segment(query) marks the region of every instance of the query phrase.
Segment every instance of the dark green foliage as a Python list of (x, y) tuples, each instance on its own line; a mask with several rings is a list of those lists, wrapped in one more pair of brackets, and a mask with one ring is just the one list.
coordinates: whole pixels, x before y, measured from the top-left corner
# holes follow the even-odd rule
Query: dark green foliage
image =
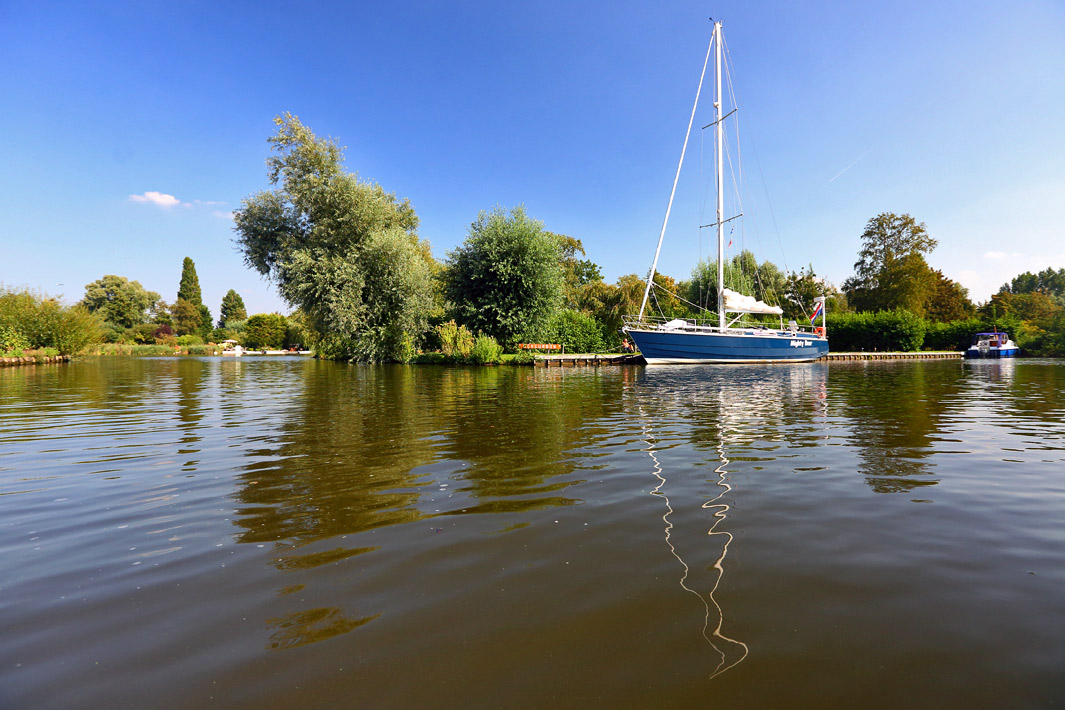
[(126, 331), (124, 335), (123, 340), (137, 344), (148, 345), (156, 343), (156, 335), (157, 325), (145, 323), (134, 326)]
[(179, 335), (194, 334), (200, 332), (203, 322), (203, 314), (199, 306), (189, 301), (179, 298), (171, 308), (172, 323), (174, 328)]
[(202, 296), (197, 274), (193, 260), (186, 256), (183, 261), (182, 272), (176, 299), (181, 299), (198, 306), (202, 304)]
[(600, 325), (594, 318), (582, 312), (570, 309), (564, 309), (555, 313), (549, 321), (540, 339), (548, 343), (562, 344), (566, 353), (593, 353), (603, 350), (603, 339)]
[(828, 335), (832, 350), (845, 352), (874, 351), (915, 351), (920, 350), (924, 340), (926, 323), (923, 319), (908, 311), (900, 310), (890, 311), (829, 314), (827, 319)]
[(122, 328), (127, 328), (149, 321), (149, 314), (153, 312), (160, 300), (159, 294), (145, 290), (138, 281), (129, 281), (127, 278), (115, 275), (106, 275), (100, 279), (86, 285), (85, 295), (80, 304), (92, 313), (97, 313), (106, 321)]
[(32, 349), (53, 348), (64, 354), (75, 354), (90, 344), (102, 342), (104, 331), (103, 320), (96, 314), (90, 313), (84, 306), (65, 307), (57, 299), (34, 293), (27, 289), (11, 290), (0, 286), (0, 331), (5, 339)]
[(928, 322), (923, 349), (942, 351), (961, 351), (967, 349), (976, 333), (991, 330), (978, 318), (974, 317), (961, 320), (946, 322)]
[(205, 339), (213, 329), (213, 318), (207, 306), (201, 303), (199, 306), (200, 322), (199, 327), (195, 333), (199, 335)]
[(242, 321), (247, 319), (247, 312), (242, 298), (235, 290), (231, 289), (225, 295), (222, 300), (220, 308), (220, 317), (218, 323), (218, 328), (223, 328), (230, 321)]
[(463, 245), (448, 254), (448, 261), (443, 277), (447, 296), (454, 306), (457, 320), (471, 329), (489, 334), (510, 348), (523, 340), (526, 334), (539, 332), (550, 316), (562, 304), (564, 284), (563, 268), (560, 264), (560, 248), (558, 239), (544, 230), (542, 223), (528, 216), (522, 206), (508, 212), (499, 207), (491, 212), (481, 212), (477, 220), (469, 227), (468, 236)]
[(968, 291), (958, 283), (946, 277), (939, 269), (933, 272), (935, 279), (934, 291), (925, 306), (925, 315), (930, 321), (939, 322), (949, 322), (972, 318), (975, 314), (976, 310), (975, 306), (968, 297)]
[(1065, 357), (1065, 311), (1058, 314), (1049, 321), (1044, 323), (1046, 330), (1042, 330), (1033, 336), (1023, 347), (1026, 354), (1038, 357)]
[(276, 314), (259, 314), (251, 316), (247, 321), (242, 336), (242, 342), (245, 347), (252, 349), (280, 349), (284, 343), (285, 336), (287, 329), (286, 317)]

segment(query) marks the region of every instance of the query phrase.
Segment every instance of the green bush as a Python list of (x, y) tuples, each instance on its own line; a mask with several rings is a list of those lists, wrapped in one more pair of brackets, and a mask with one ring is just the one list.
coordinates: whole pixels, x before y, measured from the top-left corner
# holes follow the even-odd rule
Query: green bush
[(546, 341), (557, 344), (561, 344), (566, 352), (575, 353), (594, 353), (603, 349), (602, 329), (596, 320), (583, 312), (571, 309), (564, 309), (554, 313), (549, 320), (542, 337)]
[(827, 321), (828, 333), (832, 349), (836, 351), (915, 351), (920, 349), (925, 337), (926, 321), (911, 312), (901, 309), (891, 311), (829, 314)]
[(525, 350), (521, 350), (510, 358), (509, 363), (513, 365), (532, 365), (535, 361), (535, 356), (531, 351)]
[(479, 334), (476, 338), (468, 358), (469, 362), (476, 364), (492, 364), (502, 362), (503, 349), (492, 336)]
[(246, 321), (244, 330), (241, 339), (244, 346), (253, 349), (279, 349), (283, 346), (287, 325), (285, 317), (279, 314), (257, 314), (252, 316)]
[(188, 334), (186, 335), (177, 336), (176, 340), (176, 344), (180, 346), (198, 346), (204, 344), (204, 340), (197, 335)]
[(17, 349), (20, 350), (29, 348), (29, 340), (11, 325), (0, 325), (0, 352), (4, 352)]
[(104, 324), (99, 316), (89, 313), (83, 306), (65, 307), (57, 299), (34, 293), (26, 289), (12, 290), (0, 286), (0, 327), (7, 333), (17, 333), (20, 338), (19, 343), (28, 343), (28, 347), (37, 349), (51, 347), (65, 354), (78, 352), (89, 344), (103, 341)]
[(452, 362), (451, 358), (441, 352), (425, 352), (415, 355), (410, 362), (418, 364), (448, 364)]
[(984, 330), (984, 324), (978, 317), (969, 319), (946, 322), (928, 322), (924, 343), (924, 348), (929, 350), (960, 351), (967, 349), (971, 343), (973, 335)]
[(440, 341), (440, 349), (446, 356), (456, 361), (465, 361), (470, 355), (474, 347), (474, 336), (465, 326), (459, 326), (452, 320), (437, 326), (436, 331)]

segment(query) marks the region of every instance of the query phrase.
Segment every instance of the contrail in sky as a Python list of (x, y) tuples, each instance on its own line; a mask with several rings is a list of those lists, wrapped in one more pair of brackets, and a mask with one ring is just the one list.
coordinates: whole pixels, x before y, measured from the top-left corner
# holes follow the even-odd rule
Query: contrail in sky
[[(832, 178), (827, 182), (832, 183), (839, 177), (873, 151), (876, 146), (876, 144), (868, 149), (861, 155), (841, 170)], [(937, 98), (933, 97), (920, 108), (903, 121), (898, 124), (899, 128), (906, 125), (910, 122), (930, 106)]]
[(867, 150), (860, 156), (849, 164), (835, 175), (834, 177), (829, 180), (830, 184), (832, 182), (856, 164), (871, 152), (875, 149), (872, 147)]

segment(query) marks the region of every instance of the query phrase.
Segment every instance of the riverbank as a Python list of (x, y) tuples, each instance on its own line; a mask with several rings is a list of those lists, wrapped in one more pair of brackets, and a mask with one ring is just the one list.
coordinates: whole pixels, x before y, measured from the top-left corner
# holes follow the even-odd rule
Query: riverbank
[(24, 365), (49, 364), (53, 364), (69, 362), (71, 356), (67, 355), (28, 355), (30, 356), (12, 357), (6, 357), (0, 358), (0, 367)]

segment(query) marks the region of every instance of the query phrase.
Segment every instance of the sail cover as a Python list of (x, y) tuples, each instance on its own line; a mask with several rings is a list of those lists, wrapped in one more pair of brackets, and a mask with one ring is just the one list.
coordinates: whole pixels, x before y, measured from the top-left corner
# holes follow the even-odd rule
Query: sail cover
[(723, 290), (725, 310), (735, 312), (755, 314), (782, 315), (783, 311), (779, 306), (771, 306), (753, 297), (744, 295), (726, 288)]

